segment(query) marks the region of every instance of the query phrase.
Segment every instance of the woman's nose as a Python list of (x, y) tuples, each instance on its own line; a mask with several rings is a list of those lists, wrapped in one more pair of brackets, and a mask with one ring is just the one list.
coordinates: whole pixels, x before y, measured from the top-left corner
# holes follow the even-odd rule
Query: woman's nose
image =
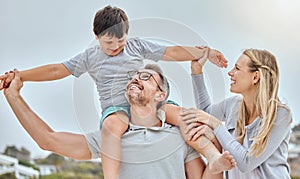
[(232, 70), (231, 69), (228, 73), (229, 76), (232, 76), (233, 74)]

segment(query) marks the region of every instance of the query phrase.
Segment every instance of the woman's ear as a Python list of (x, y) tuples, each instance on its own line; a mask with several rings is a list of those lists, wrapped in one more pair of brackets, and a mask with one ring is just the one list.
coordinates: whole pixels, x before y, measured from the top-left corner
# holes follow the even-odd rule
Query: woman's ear
[(253, 79), (253, 83), (254, 85), (258, 84), (258, 83), (260, 79), (260, 75), (259, 71), (255, 71), (254, 74)]

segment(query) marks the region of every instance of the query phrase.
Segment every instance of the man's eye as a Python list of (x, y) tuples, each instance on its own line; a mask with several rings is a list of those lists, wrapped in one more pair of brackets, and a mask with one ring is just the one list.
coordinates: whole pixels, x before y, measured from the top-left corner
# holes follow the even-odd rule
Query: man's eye
[(149, 74), (141, 74), (141, 77), (144, 78), (149, 78)]

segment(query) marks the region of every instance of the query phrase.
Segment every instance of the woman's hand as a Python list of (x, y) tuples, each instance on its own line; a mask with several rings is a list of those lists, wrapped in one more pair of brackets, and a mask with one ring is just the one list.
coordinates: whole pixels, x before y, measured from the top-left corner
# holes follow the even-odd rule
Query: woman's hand
[(203, 73), (202, 66), (198, 61), (199, 60), (194, 60), (192, 61), (191, 62), (191, 74), (193, 75), (202, 74)]
[(195, 141), (201, 136), (203, 135), (207, 137), (211, 141), (215, 139), (215, 136), (212, 129), (206, 125), (199, 122), (195, 122), (187, 125), (187, 127), (184, 132), (188, 136), (188, 140)]
[(206, 62), (209, 58), (210, 52), (210, 48), (207, 46), (197, 46), (195, 47), (204, 51), (204, 52), (203, 56), (197, 60), (198, 63), (202, 68)]
[(220, 124), (221, 126), (221, 122), (213, 116), (201, 110), (195, 109), (196, 108), (191, 108), (189, 109), (183, 109), (180, 115), (181, 115), (181, 120), (182, 120), (188, 125), (191, 123), (199, 122), (207, 125), (213, 129), (217, 128)]

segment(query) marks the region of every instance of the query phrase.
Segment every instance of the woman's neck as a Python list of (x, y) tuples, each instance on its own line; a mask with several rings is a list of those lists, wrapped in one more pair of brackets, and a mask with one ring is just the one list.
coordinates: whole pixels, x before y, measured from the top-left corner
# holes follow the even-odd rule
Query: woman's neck
[(248, 125), (252, 123), (259, 115), (259, 114), (256, 108), (256, 104), (254, 102), (254, 97), (252, 96), (248, 97), (250, 96), (244, 96), (244, 99), (243, 99), (245, 103), (248, 116), (248, 119), (246, 121), (246, 125)]

